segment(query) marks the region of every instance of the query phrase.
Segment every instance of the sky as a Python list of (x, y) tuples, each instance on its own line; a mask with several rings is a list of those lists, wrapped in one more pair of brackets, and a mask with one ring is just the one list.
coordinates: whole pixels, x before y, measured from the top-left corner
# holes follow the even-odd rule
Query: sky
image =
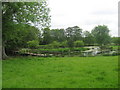
[(51, 29), (59, 29), (63, 28), (65, 29), (69, 27), (78, 26), (84, 30), (82, 31), (91, 31), (95, 26), (100, 25), (107, 25), (110, 31), (110, 35), (113, 36), (118, 36), (118, 1), (120, 0), (48, 0), (48, 7), (50, 8), (51, 12), (50, 11), (51, 19)]

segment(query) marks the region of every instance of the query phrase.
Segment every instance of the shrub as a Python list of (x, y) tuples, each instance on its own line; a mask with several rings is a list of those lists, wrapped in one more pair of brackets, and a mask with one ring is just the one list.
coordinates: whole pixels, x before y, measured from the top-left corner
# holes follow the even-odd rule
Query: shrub
[(41, 49), (50, 49), (51, 47), (51, 45), (47, 44), (49, 45), (39, 45), (38, 48)]
[(67, 41), (63, 41), (65, 42), (61, 42), (60, 47), (64, 48), (68, 46), (67, 43)]
[(31, 50), (27, 48), (23, 48), (19, 50), (20, 55), (21, 54), (24, 54), (30, 51)]
[(75, 41), (74, 44), (75, 47), (80, 47), (84, 46), (84, 42), (79, 40), (77, 41)]
[(27, 43), (29, 48), (34, 49), (32, 48), (37, 48), (39, 46), (39, 42), (35, 40), (31, 40), (33, 41), (28, 41)]
[(60, 43), (56, 41), (53, 41), (50, 45), (50, 47), (55, 48), (59, 48), (60, 47)]
[(75, 48), (72, 50), (77, 51), (84, 51), (89, 49), (87, 48)]
[(103, 50), (108, 49), (109, 50), (113, 50), (113, 47), (112, 47), (105, 45), (104, 46), (100, 46), (101, 49)]

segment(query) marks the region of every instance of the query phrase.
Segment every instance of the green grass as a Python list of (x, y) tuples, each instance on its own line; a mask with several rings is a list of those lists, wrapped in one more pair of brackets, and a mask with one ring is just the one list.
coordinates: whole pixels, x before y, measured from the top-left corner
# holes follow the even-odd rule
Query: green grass
[(118, 86), (118, 70), (119, 72), (118, 65), (118, 56), (108, 56), (110, 57), (104, 56), (100, 56), (96, 57), (50, 57), (46, 58), (36, 57), (22, 57), (10, 58), (9, 60), (3, 61), (3, 88), (117, 88)]

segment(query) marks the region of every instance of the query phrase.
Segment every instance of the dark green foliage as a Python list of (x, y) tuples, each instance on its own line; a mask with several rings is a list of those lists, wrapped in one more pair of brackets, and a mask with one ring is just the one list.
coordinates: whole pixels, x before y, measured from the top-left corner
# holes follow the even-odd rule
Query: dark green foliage
[(63, 29), (52, 29), (51, 31), (50, 29), (50, 34), (52, 41), (64, 42), (66, 39), (65, 30)]
[(72, 48), (73, 46), (74, 48), (74, 43), (73, 42), (77, 40), (82, 40), (82, 29), (81, 29), (77, 26), (73, 26), (75, 27), (68, 27), (65, 31), (66, 34), (68, 47)]
[(78, 40), (74, 42), (74, 46), (76, 47), (80, 47), (84, 46), (84, 42), (82, 41)]
[(67, 41), (64, 41), (63, 43), (62, 41), (60, 47), (64, 48), (68, 46), (67, 43)]
[(47, 8), (47, 4), (46, 1), (42, 1), (42, 2), (11, 2), (2, 2), (2, 34), (3, 44), (3, 48), (6, 47), (4, 48), (8, 51), (16, 49), (22, 47), (26, 47), (27, 44), (25, 43), (28, 41), (39, 39), (37, 38), (39, 34), (39, 33), (38, 29), (33, 26), (30, 26), (32, 22), (35, 26), (39, 25), (39, 28), (49, 27), (50, 18), (49, 15), (49, 8)]
[(29, 48), (37, 48), (39, 44), (39, 42), (35, 40), (31, 40), (33, 41), (28, 41), (27, 43)]
[(49, 28), (45, 28), (44, 30), (43, 28), (43, 35), (42, 33), (43, 37), (42, 44), (44, 45), (52, 43), (51, 42), (50, 29)]
[(49, 46), (52, 48), (59, 48), (60, 47), (60, 43), (56, 41), (53, 41)]
[(92, 33), (94, 37), (97, 44), (101, 45), (105, 45), (110, 43), (111, 42), (111, 38), (109, 34), (110, 31), (107, 26), (104, 25), (102, 26), (103, 25), (99, 25), (95, 27), (92, 31)]
[(83, 40), (85, 45), (94, 45), (95, 41), (95, 39), (93, 35), (91, 35), (93, 34), (88, 31), (86, 31), (82, 34), (84, 34), (84, 39)]
[(116, 45), (120, 45), (120, 37), (112, 37), (112, 43), (114, 43)]
[(73, 26), (75, 27), (68, 27), (65, 31), (66, 35), (69, 40), (70, 38), (72, 42), (72, 39), (74, 41), (83, 39), (82, 38), (82, 29), (81, 29), (77, 26)]
[(6, 43), (7, 43), (5, 47), (6, 47), (6, 50), (8, 54), (12, 51), (10, 50), (14, 51), (12, 50), (18, 50), (20, 48), (26, 48), (27, 46), (27, 42), (30, 41), (34, 40), (38, 40), (38, 36), (39, 30), (36, 28), (32, 26), (25, 24), (14, 24), (14, 29), (13, 27), (14, 31), (14, 34), (12, 34), (13, 32), (12, 33), (10, 32), (7, 37), (10, 37), (5, 40), (7, 40)]

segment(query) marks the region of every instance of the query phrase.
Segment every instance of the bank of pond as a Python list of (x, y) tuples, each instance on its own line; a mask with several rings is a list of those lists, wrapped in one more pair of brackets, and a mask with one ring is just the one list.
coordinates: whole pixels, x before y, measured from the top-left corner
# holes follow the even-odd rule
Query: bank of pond
[(107, 48), (102, 48), (98, 46), (89, 46), (87, 47), (82, 47), (66, 48), (50, 48), (52, 49), (48, 48), (50, 49), (43, 48), (45, 49), (41, 48), (37, 49), (23, 48), (19, 50), (14, 52), (13, 54), (15, 55), (30, 56), (35, 56), (46, 57), (59, 56), (57, 57), (72, 56), (82, 56), (80, 57), (89, 56), (101, 56), (99, 55), (108, 56), (113, 56), (120, 55), (119, 50), (119, 48), (112, 49), (111, 47)]

